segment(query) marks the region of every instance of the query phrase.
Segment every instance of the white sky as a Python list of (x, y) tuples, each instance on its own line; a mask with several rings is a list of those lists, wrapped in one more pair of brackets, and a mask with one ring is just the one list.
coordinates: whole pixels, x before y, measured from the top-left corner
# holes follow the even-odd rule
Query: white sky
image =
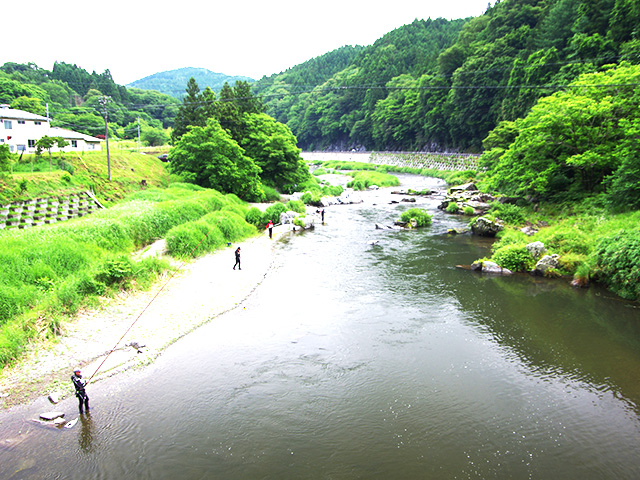
[(3, 5), (1, 27), (3, 46), (0, 52), (0, 65), (8, 61), (20, 63), (35, 62), (40, 68), (51, 69), (55, 61), (65, 62), (99, 73), (109, 68), (115, 82), (123, 85), (155, 73), (185, 67), (197, 67), (228, 75), (241, 75), (256, 79), (279, 72), (345, 45), (369, 45), (386, 33), (416, 19), (439, 18), (453, 19), (482, 15), (486, 10), (490, 0), (393, 0), (379, 6), (378, 2), (355, 0), (327, 0), (313, 4), (298, 0), (275, 0), (151, 2), (136, 0), (107, 0), (100, 2), (93, 0), (13, 0)]

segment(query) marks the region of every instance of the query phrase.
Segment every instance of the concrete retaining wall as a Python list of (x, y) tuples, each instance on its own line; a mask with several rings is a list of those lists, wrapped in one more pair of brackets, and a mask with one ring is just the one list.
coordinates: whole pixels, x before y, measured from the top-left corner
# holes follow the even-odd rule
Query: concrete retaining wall
[(301, 155), (304, 160), (309, 161), (329, 161), (333, 160), (342, 161), (349, 161), (387, 165), (392, 165), (400, 167), (422, 168), (431, 168), (441, 170), (477, 170), (479, 155), (456, 153), (399, 152), (302, 152)]

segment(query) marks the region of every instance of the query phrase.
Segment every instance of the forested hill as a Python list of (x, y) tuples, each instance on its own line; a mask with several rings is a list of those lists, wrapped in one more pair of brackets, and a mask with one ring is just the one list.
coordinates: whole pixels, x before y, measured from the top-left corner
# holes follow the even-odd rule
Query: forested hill
[[(303, 149), (347, 148), (358, 147), (380, 150), (460, 149), (480, 152), (483, 139), (500, 122), (524, 117), (539, 98), (561, 90), (581, 74), (599, 71), (604, 65), (626, 61), (637, 64), (640, 57), (640, 2), (635, 0), (499, 0), (481, 16), (472, 19), (451, 21), (440, 19), (414, 22), (389, 33), (354, 57), (350, 64), (327, 79), (302, 88), (287, 72), (262, 79), (256, 83), (256, 92), (263, 94), (269, 113), (290, 126)], [(304, 72), (298, 71), (297, 76), (304, 78)]]
[(171, 96), (177, 99), (182, 99), (185, 94), (185, 88), (190, 78), (193, 77), (202, 89), (209, 87), (215, 92), (218, 93), (226, 82), (232, 85), (237, 81), (246, 81), (253, 82), (252, 78), (241, 76), (231, 76), (220, 73), (216, 73), (204, 68), (194, 68), (188, 67), (179, 69), (156, 73), (131, 83), (127, 86), (147, 90), (154, 90)]

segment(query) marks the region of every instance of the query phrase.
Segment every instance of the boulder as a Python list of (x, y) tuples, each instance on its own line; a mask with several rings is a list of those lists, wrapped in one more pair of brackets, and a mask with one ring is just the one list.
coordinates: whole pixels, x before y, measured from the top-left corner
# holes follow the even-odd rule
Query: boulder
[(282, 224), (286, 224), (293, 223), (293, 221), (299, 214), (296, 212), (292, 211), (288, 211), (286, 212), (282, 212), (280, 215), (280, 223)]
[(540, 258), (542, 254), (546, 253), (546, 249), (544, 244), (540, 241), (536, 241), (536, 242), (529, 243), (526, 247), (527, 251), (535, 258)]
[(66, 413), (60, 412), (52, 411), (50, 412), (45, 412), (40, 414), (40, 418), (43, 420), (51, 421), (56, 419), (57, 418), (64, 417)]
[(476, 191), (478, 190), (476, 186), (473, 182), (469, 183), (455, 186), (450, 188), (449, 191), (453, 193), (453, 192), (472, 191)]
[(539, 260), (534, 268), (532, 272), (534, 275), (543, 276), (551, 276), (551, 270), (557, 269), (558, 265), (558, 261), (559, 255), (554, 254), (552, 255), (546, 255)]
[(49, 401), (53, 404), (57, 404), (59, 402), (60, 398), (60, 394), (57, 392), (51, 392), (48, 396)]
[(499, 231), (503, 230), (504, 226), (503, 222), (497, 219), (493, 221), (486, 217), (479, 217), (473, 224), (471, 227), (472, 233), (475, 235), (489, 237), (494, 237)]
[[(504, 275), (508, 275), (514, 273), (509, 270), (505, 268), (500, 267), (497, 263), (489, 261), (482, 262), (482, 267), (481, 271), (484, 273), (500, 274)], [(472, 264), (472, 270), (474, 267)]]
[(520, 229), (520, 231), (526, 235), (529, 236), (531, 236), (538, 232), (537, 231), (537, 230), (530, 226), (526, 226)]

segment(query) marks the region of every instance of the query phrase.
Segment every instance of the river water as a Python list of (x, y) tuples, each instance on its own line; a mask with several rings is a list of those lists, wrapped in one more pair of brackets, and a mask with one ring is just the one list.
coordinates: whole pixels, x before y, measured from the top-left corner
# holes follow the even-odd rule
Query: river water
[[(15, 479), (212, 479), (522, 479), (640, 479), (640, 308), (597, 289), (573, 290), (566, 280), (545, 280), (522, 275), (497, 278), (455, 267), (487, 255), (490, 244), (473, 236), (447, 236), (447, 229), (467, 222), (436, 210), (437, 200), (421, 199), (418, 204), (434, 213), (434, 225), (423, 230), (395, 232), (374, 229), (374, 223), (391, 224), (408, 204), (389, 204), (389, 192), (367, 193), (364, 204), (328, 207), (325, 224), (277, 243), (276, 263), (259, 288), (239, 307), (219, 317), (170, 347), (151, 367), (94, 385), (91, 390), (93, 411), (72, 429), (50, 430), (23, 423), (22, 430), (36, 429), (20, 444), (0, 450), (0, 478)], [(434, 185), (434, 180), (403, 176), (404, 187)], [(62, 404), (67, 411), (75, 411), (74, 398)]]

